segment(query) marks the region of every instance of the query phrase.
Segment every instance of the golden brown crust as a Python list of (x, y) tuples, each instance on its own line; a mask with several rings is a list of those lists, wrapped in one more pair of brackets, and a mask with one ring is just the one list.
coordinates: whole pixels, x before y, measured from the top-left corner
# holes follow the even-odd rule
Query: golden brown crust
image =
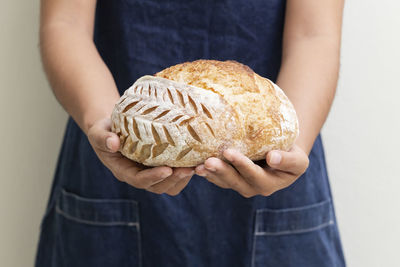
[(265, 159), (266, 152), (274, 149), (289, 150), (298, 135), (298, 122), (294, 108), (281, 89), (269, 80), (258, 75), (247, 66), (234, 61), (197, 60), (193, 62), (187, 62), (164, 69), (153, 76), (143, 76), (127, 91), (116, 106), (113, 113), (113, 131), (120, 135), (123, 145), (121, 151), (125, 156), (146, 165), (195, 166), (212, 156), (223, 158), (222, 151), (227, 148), (235, 148), (253, 160)]
[[(236, 61), (230, 60), (226, 61), (208, 60), (201, 59), (191, 62), (187, 62), (167, 68), (155, 74), (155, 76), (164, 78), (188, 84), (213, 91), (223, 95), (228, 92), (231, 94), (241, 94), (245, 92), (259, 92), (259, 88), (256, 84), (254, 76), (256, 74), (249, 67)], [(217, 84), (222, 86), (211, 86)]]
[[(234, 116), (238, 116), (245, 130), (245, 141), (249, 150), (248, 155), (258, 158), (262, 158), (265, 152), (259, 152), (260, 146), (268, 144), (273, 144), (275, 148), (282, 149), (288, 149), (294, 141), (297, 136), (296, 132), (298, 131), (297, 120), (292, 131), (283, 131), (280, 127), (283, 118), (280, 110), (282, 102), (294, 111), (293, 107), (284, 94), (276, 90), (273, 83), (269, 80), (256, 74), (252, 69), (245, 65), (235, 61), (230, 60), (226, 61), (208, 60), (201, 59), (191, 62), (187, 62), (167, 68), (155, 74), (156, 76), (206, 89), (217, 93), (230, 103), (236, 113)], [(289, 138), (281, 138), (278, 142), (276, 135), (286, 136)]]

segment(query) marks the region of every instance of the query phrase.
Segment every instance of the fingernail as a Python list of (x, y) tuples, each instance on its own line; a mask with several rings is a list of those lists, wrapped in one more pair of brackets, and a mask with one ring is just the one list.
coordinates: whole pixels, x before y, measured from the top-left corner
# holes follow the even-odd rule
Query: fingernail
[(271, 152), (270, 161), (270, 163), (274, 165), (278, 165), (281, 161), (282, 157), (280, 153), (276, 152)]
[(177, 176), (181, 179), (189, 178), (189, 177), (193, 176), (194, 172), (192, 169), (190, 172), (184, 172), (178, 175), (180, 176)]
[(161, 176), (162, 179), (164, 179), (170, 176), (172, 174), (167, 173), (163, 173)]
[(196, 174), (201, 175), (199, 176), (204, 176), (205, 174), (205, 170), (204, 165), (199, 165), (195, 170)]
[(213, 172), (217, 171), (216, 170), (215, 168), (211, 167), (206, 167), (205, 166), (206, 170)]
[(225, 150), (224, 156), (227, 160), (232, 161), (232, 155), (233, 151), (230, 149), (226, 149), (228, 150)]
[(106, 140), (106, 145), (107, 149), (112, 150), (112, 138), (110, 137), (109, 136)]
[(169, 168), (165, 169), (161, 172), (160, 176), (163, 180), (164, 179), (172, 175), (173, 174), (173, 170), (171, 169), (167, 169)]

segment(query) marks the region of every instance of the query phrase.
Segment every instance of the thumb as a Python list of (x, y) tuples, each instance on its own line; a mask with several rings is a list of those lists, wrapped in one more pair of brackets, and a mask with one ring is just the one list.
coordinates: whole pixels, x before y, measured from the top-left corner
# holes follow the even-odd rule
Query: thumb
[(103, 151), (112, 152), (114, 153), (118, 151), (120, 144), (119, 137), (115, 133), (111, 132), (111, 119), (101, 119), (103, 120), (96, 121), (88, 131), (88, 138), (92, 146)]
[(307, 168), (309, 164), (309, 160), (307, 155), (302, 149), (295, 145), (290, 151), (285, 151), (273, 150), (267, 153), (266, 159), (269, 166), (275, 169), (287, 172), (298, 175), (304, 173)]

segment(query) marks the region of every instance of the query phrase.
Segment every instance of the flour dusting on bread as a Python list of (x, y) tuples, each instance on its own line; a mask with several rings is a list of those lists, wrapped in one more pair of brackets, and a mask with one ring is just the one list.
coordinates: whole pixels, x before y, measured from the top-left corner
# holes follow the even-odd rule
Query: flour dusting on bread
[(209, 157), (223, 158), (222, 151), (227, 148), (237, 149), (253, 160), (263, 159), (268, 151), (274, 149), (289, 150), (298, 135), (298, 121), (293, 106), (280, 88), (272, 82), (254, 73), (249, 67), (234, 61), (198, 60), (172, 66), (152, 76), (147, 75), (140, 78), (127, 90), (116, 105), (112, 115), (112, 130), (119, 135), (121, 142), (121, 153), (131, 159), (149, 166), (167, 165), (172, 167), (195, 166), (202, 163)]

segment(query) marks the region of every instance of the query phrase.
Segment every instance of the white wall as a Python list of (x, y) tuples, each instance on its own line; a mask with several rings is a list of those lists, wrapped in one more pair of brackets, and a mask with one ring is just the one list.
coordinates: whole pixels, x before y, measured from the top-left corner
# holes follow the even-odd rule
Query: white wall
[(38, 32), (39, 0), (14, 0), (10, 1), (1, 1), (0, 10), (0, 119), (1, 125), (0, 138), (1, 142), (0, 165), (0, 266), (9, 267), (32, 266), (37, 242), (39, 224), (44, 211), (48, 196), (57, 155), (60, 145), (66, 119), (66, 115), (62, 109), (55, 100), (48, 86), (42, 71), (38, 51)]
[(333, 107), (323, 130), (323, 135), (329, 172), (336, 202), (337, 215), (347, 258), (348, 266), (363, 267), (388, 266), (399, 266), (400, 230), (400, 153), (400, 118), (400, 88), (399, 84), (400, 72), (400, 2), (388, 0), (348, 0), (345, 7), (342, 49), (342, 65), (339, 86)]
[[(341, 233), (349, 266), (359, 267), (396, 266), (398, 259), (397, 251), (399, 247), (400, 235), (399, 195), (400, 181), (398, 157), (400, 125), (398, 100), (400, 96), (398, 83), (400, 55), (400, 2), (387, 0), (348, 0), (345, 9), (341, 76), (336, 98), (329, 118), (323, 130), (323, 135)], [(3, 1), (0, 10), (0, 103), (1, 125), (0, 137), (2, 152), (0, 156), (1, 171), (0, 188), (0, 266), (32, 266), (40, 221), (44, 211), (65, 124), (66, 115), (55, 101), (42, 73), (37, 46), (38, 14), (39, 0)]]

